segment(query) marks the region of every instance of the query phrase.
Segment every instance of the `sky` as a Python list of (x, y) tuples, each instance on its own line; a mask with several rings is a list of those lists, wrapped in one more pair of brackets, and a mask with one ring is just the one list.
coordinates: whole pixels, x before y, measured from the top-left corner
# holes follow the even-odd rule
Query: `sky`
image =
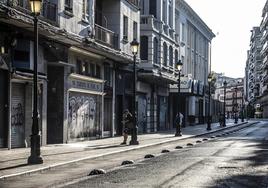
[(247, 50), (249, 50), (251, 31), (254, 26), (259, 26), (261, 22), (262, 10), (265, 4), (266, 0), (185, 0), (194, 10), (201, 18), (212, 30), (216, 36), (212, 41), (212, 71), (219, 73), (223, 73), (227, 76), (235, 78), (244, 77), (244, 72), (246, 63), (247, 55)]

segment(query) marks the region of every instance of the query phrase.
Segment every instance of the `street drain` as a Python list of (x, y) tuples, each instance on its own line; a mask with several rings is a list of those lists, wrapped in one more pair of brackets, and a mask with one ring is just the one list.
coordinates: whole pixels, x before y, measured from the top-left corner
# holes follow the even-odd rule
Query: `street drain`
[(184, 147), (180, 146), (176, 146), (175, 149), (182, 149)]
[(187, 143), (187, 146), (193, 146), (193, 144), (191, 143)]

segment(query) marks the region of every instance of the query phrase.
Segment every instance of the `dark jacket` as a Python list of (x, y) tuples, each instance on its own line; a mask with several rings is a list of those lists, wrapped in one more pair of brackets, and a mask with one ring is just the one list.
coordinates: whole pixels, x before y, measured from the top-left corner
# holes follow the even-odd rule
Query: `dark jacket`
[(134, 118), (133, 117), (129, 112), (125, 118), (123, 118), (123, 120), (125, 123), (125, 128), (127, 128), (132, 129), (133, 127), (134, 122), (133, 124)]

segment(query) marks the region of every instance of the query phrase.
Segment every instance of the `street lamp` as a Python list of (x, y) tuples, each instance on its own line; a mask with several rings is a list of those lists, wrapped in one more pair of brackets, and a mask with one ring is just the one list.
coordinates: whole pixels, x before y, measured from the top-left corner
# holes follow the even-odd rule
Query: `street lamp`
[(40, 145), (39, 125), (38, 124), (38, 106), (37, 102), (38, 98), (37, 87), (38, 68), (37, 68), (38, 48), (38, 29), (37, 25), (38, 21), (38, 15), (40, 15), (42, 0), (29, 0), (29, 2), (31, 6), (31, 10), (33, 15), (34, 27), (34, 70), (33, 85), (34, 89), (33, 114), (31, 142), (31, 154), (29, 158), (28, 159), (28, 164), (39, 164), (43, 163), (43, 160), (41, 156)]
[(208, 113), (207, 126), (207, 130), (210, 131), (211, 129), (211, 122), (210, 111), (210, 107), (211, 93), (211, 86), (212, 76), (210, 73), (208, 76), (209, 91), (208, 106)]
[(138, 129), (137, 128), (136, 111), (136, 56), (138, 52), (139, 46), (139, 45), (138, 41), (134, 38), (134, 40), (130, 43), (132, 52), (133, 54), (133, 111), (132, 109), (133, 115), (133, 129), (131, 133), (131, 136), (130, 145), (137, 145), (140, 143), (137, 140), (137, 133)]
[(244, 91), (242, 91), (242, 103), (241, 108), (242, 106), (241, 118), (241, 122), (244, 122)]
[(223, 125), (225, 128), (226, 124), (226, 89), (227, 83), (225, 80), (223, 84), (224, 84), (224, 103), (223, 116), (224, 114)]
[(235, 120), (234, 123), (237, 124), (238, 123), (237, 112), (238, 108), (237, 97), (237, 90), (238, 90), (237, 86), (234, 88), (235, 92), (235, 103), (234, 110), (234, 114), (235, 118), (234, 116)]
[[(179, 112), (180, 112), (179, 104), (180, 102), (179, 103), (180, 95), (180, 82), (181, 70), (183, 65), (181, 60), (179, 60), (176, 65), (179, 73), (178, 78), (178, 105), (177, 103), (178, 107), (177, 105), (178, 109), (178, 114), (176, 114), (180, 116)], [(182, 136), (181, 131), (181, 123), (178, 123), (178, 125), (176, 125), (176, 132), (175, 136)]]

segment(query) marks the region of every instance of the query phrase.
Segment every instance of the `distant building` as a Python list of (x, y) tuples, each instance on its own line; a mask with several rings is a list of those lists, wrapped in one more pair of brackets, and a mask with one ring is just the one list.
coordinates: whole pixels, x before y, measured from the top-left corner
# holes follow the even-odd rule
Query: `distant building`
[(246, 78), (245, 89), (245, 94), (246, 100), (252, 104), (255, 104), (258, 97), (260, 96), (261, 92), (261, 83), (263, 79), (262, 74), (262, 61), (260, 53), (261, 51), (261, 36), (260, 27), (254, 27), (251, 31), (250, 45), (250, 49), (247, 54), (246, 71), (245, 80)]
[(256, 104), (260, 105), (262, 110), (263, 110), (263, 117), (267, 118), (268, 116), (268, 102), (267, 104), (268, 98), (268, 1), (266, 1), (266, 3), (263, 9), (262, 14), (262, 20), (260, 25), (261, 37), (261, 42), (262, 46), (260, 54), (261, 55), (262, 65), (261, 70), (262, 68), (262, 76), (260, 84), (260, 96), (259, 96), (257, 101)]

